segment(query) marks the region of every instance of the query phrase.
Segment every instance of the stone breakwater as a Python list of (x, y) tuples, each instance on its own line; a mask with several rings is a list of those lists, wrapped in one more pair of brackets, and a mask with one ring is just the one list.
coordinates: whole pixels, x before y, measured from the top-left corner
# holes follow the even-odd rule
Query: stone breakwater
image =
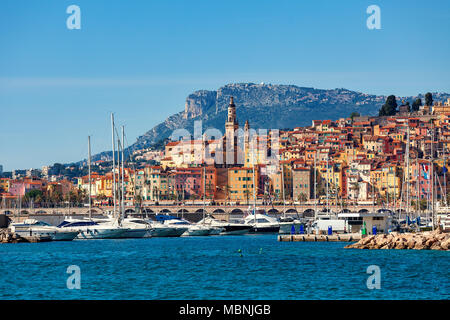
[(403, 233), (393, 232), (389, 234), (381, 234), (368, 236), (353, 244), (348, 245), (344, 248), (367, 249), (404, 249), (427, 250), (449, 250), (450, 246), (450, 233), (445, 233), (438, 229), (434, 231), (416, 233)]
[(23, 237), (20, 236), (15, 233), (11, 232), (7, 229), (0, 229), (0, 244), (3, 243), (10, 243), (31, 242), (40, 242), (44, 240), (39, 237), (35, 236)]

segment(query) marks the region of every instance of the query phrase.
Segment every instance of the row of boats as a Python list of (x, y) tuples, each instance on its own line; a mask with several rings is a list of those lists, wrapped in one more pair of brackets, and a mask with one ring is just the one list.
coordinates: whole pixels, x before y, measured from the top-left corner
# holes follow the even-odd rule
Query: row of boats
[(192, 223), (183, 218), (167, 215), (157, 215), (156, 220), (132, 217), (118, 219), (110, 217), (82, 219), (78, 218), (67, 218), (58, 225), (53, 226), (45, 222), (34, 219), (27, 219), (22, 222), (15, 222), (10, 225), (10, 230), (22, 237), (37, 237), (42, 241), (70, 241), (74, 239), (109, 239), (132, 238), (169, 237), (192, 236), (233, 235), (240, 235), (250, 233), (274, 233), (289, 234), (293, 228), (297, 230), (302, 223), (300, 220), (288, 217), (278, 219), (263, 213), (248, 214), (244, 219), (230, 221), (218, 220), (209, 215), (196, 223)]

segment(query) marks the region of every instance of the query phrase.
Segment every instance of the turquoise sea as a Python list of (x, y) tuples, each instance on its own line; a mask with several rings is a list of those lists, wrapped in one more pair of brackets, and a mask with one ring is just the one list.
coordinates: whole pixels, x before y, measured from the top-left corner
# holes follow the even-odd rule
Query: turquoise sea
[[(31, 244), (0, 244), (0, 300), (11, 299), (324, 299), (450, 299), (450, 252), (401, 250), (368, 250), (344, 249), (345, 243), (330, 243), (278, 242), (275, 235), (248, 235), (244, 236), (228, 236), (110, 240), (80, 240), (69, 242), (54, 242)], [(366, 283), (368, 276), (367, 267), (371, 265), (378, 265), (381, 271), (381, 289), (368, 289)], [(69, 265), (79, 265), (81, 289), (68, 289), (66, 283), (69, 276), (66, 271)]]

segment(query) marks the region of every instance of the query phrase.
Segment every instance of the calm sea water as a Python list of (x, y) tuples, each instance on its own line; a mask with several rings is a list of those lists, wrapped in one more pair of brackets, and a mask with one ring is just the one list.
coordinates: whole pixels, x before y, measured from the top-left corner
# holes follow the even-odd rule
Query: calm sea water
[[(450, 253), (435, 251), (391, 250), (366, 250), (344, 249), (345, 243), (329, 243), (277, 242), (276, 235), (253, 235), (249, 236), (227, 236), (179, 238), (165, 238), (114, 240), (97, 240), (27, 244), (0, 244), (0, 299), (313, 299), (450, 299)], [(66, 272), (69, 265), (78, 265), (81, 270), (81, 290), (67, 290), (66, 281), (69, 276)], [(366, 272), (369, 265), (378, 265), (381, 270), (381, 289), (369, 290), (365, 284), (369, 276)], [(242, 249), (242, 256), (237, 252)]]

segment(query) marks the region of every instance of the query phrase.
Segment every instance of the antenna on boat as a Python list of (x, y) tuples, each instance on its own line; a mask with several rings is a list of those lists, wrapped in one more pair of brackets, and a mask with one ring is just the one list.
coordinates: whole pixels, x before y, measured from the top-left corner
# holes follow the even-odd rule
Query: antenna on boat
[(124, 131), (124, 127), (122, 124), (122, 140), (121, 147), (122, 154), (121, 152), (122, 168), (122, 180), (121, 178), (122, 183), (121, 190), (122, 190), (121, 195), (122, 217), (122, 220), (125, 216), (125, 212), (124, 197), (125, 194), (124, 191), (124, 138), (125, 134)]
[(410, 199), (409, 201), (410, 175), (410, 163), (409, 159), (410, 145), (410, 135), (409, 120), (408, 118), (407, 125), (407, 136), (406, 155), (407, 172), (406, 179), (407, 179), (406, 184), (406, 213), (407, 217), (409, 217)]
[(111, 113), (111, 118), (112, 138), (112, 169), (113, 183), (112, 187), (113, 203), (114, 208), (113, 209), (113, 217), (115, 216), (116, 210), (116, 193), (115, 164), (115, 149), (114, 130), (114, 115), (115, 114)]
[(88, 174), (89, 192), (89, 217), (90, 221), (92, 219), (91, 212), (91, 151), (90, 136), (88, 136)]

